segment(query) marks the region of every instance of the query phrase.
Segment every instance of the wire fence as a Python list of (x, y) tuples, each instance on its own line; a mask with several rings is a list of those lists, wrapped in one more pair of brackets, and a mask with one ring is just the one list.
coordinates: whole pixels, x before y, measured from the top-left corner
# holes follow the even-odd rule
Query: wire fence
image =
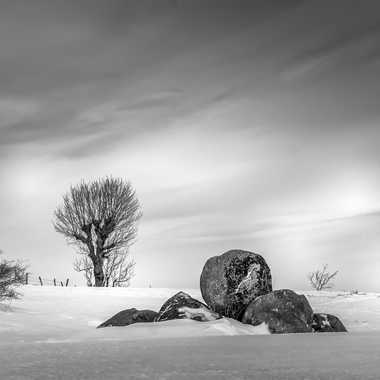
[(70, 280), (69, 278), (64, 279), (60, 278), (47, 278), (35, 275), (31, 273), (26, 273), (25, 278), (25, 283), (26, 285), (47, 286), (63, 286), (61, 287), (75, 286)]

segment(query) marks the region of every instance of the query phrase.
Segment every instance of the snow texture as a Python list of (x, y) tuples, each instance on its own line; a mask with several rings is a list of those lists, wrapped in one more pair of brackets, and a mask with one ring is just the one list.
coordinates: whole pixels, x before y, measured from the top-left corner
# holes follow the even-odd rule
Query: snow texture
[(178, 311), (187, 318), (190, 319), (196, 319), (194, 318), (199, 317), (204, 321), (210, 321), (217, 320), (219, 316), (219, 315), (211, 311), (204, 307), (197, 308), (193, 308), (184, 306), (184, 307), (179, 308)]

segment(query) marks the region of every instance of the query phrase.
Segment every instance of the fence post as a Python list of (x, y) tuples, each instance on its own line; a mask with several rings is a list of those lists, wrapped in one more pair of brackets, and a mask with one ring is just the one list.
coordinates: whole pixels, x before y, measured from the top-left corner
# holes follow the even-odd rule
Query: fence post
[(60, 281), (62, 287), (64, 287), (64, 285), (62, 281)]
[(28, 282), (29, 278), (28, 280), (29, 274), (30, 273), (26, 272), (25, 277), (25, 285), (28, 285)]
[(56, 279), (54, 277), (53, 281), (55, 287), (56, 285)]
[(40, 285), (43, 286), (43, 282), (41, 277), (39, 275), (38, 279), (39, 277)]
[(66, 288), (68, 286), (69, 282), (69, 278), (67, 278), (66, 281)]

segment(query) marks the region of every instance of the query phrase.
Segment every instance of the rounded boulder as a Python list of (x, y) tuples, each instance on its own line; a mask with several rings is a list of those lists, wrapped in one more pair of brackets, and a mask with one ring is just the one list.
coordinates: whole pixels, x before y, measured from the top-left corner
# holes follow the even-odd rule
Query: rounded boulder
[(304, 295), (298, 295), (293, 291), (286, 288), (281, 290), (277, 290), (257, 298), (250, 303), (243, 315), (242, 322), (256, 326), (261, 324), (266, 323), (271, 333), (275, 334), (288, 333), (303, 333), (312, 332), (313, 311), (308, 301)]
[(339, 318), (333, 315), (324, 313), (315, 313), (313, 316), (312, 328), (314, 332), (347, 332), (346, 328)]
[(201, 322), (209, 321), (213, 321), (222, 317), (218, 314), (210, 310), (206, 305), (199, 301), (193, 298), (188, 294), (181, 291), (176, 294), (167, 300), (162, 306), (154, 320), (158, 322), (176, 319), (190, 319)]
[(134, 308), (122, 310), (98, 326), (97, 328), (109, 327), (114, 326), (127, 326), (136, 323), (153, 322), (158, 314), (157, 312), (150, 310), (138, 310)]
[(219, 256), (215, 256), (208, 259), (203, 268), (200, 279), (200, 286), (203, 299), (212, 310), (224, 316), (240, 320), (248, 304), (257, 297), (272, 291), (272, 281), (270, 269), (263, 257), (260, 255), (252, 252), (240, 250), (230, 250)]

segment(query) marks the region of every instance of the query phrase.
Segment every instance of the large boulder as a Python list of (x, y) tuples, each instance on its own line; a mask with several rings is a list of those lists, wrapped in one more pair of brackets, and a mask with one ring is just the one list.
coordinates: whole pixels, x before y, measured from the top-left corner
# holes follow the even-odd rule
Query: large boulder
[(162, 306), (156, 318), (155, 319), (157, 322), (175, 319), (190, 319), (203, 322), (206, 321), (212, 321), (221, 318), (219, 314), (212, 311), (203, 303), (193, 298), (185, 292), (179, 292), (172, 297), (167, 300)]
[(313, 319), (311, 327), (312, 327), (313, 331), (318, 332), (347, 332), (347, 330), (343, 324), (338, 317), (335, 316), (330, 314), (320, 313), (316, 313), (313, 315)]
[(249, 303), (257, 297), (272, 291), (272, 282), (270, 269), (266, 262), (262, 256), (248, 251), (238, 250), (231, 250), (221, 255), (209, 258), (205, 264), (200, 279), (200, 286), (203, 298), (212, 310), (225, 316), (240, 320), (243, 313)]
[(304, 295), (299, 295), (288, 289), (277, 290), (257, 298), (249, 304), (242, 318), (242, 322), (247, 324), (258, 325), (262, 323), (266, 323), (271, 333), (299, 333), (312, 332), (313, 311), (308, 301)]
[(113, 316), (98, 326), (97, 328), (107, 327), (114, 326), (127, 326), (131, 324), (145, 322), (153, 322), (158, 314), (157, 312), (150, 310), (138, 310), (133, 308), (131, 309), (123, 310)]

